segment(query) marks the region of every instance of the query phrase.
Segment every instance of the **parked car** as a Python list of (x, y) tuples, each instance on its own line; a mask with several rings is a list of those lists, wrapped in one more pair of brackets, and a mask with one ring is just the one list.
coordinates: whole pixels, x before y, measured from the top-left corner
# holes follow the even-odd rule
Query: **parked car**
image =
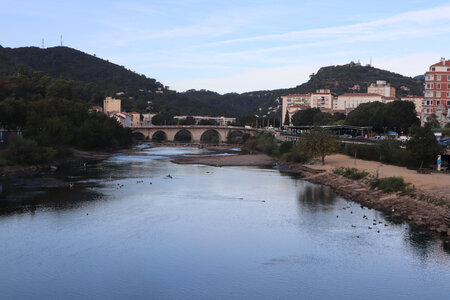
[(364, 140), (367, 139), (363, 136), (355, 136), (354, 139), (359, 140)]

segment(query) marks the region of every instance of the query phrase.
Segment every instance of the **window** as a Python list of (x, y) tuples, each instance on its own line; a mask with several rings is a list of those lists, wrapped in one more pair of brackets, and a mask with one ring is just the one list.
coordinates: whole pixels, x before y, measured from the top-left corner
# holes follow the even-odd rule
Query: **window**
[(441, 97), (441, 92), (436, 92), (436, 97), (439, 97), (437, 98)]
[(450, 81), (450, 75), (447, 75), (447, 81)]
[(448, 97), (446, 98), (450, 98), (450, 92), (447, 92), (446, 96)]
[(438, 99), (436, 102), (437, 105), (440, 105), (440, 101)]
[(435, 71), (435, 67), (433, 67), (432, 66), (431, 71)]
[(450, 100), (447, 101), (447, 106), (450, 106)]
[(441, 88), (441, 84), (436, 84), (436, 89), (440, 89)]
[(437, 75), (437, 80), (440, 81), (441, 81), (441, 75)]

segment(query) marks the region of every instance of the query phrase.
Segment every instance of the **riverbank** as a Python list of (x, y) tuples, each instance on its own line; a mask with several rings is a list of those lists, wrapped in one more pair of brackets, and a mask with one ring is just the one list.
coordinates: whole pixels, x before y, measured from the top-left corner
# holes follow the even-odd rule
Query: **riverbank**
[[(183, 164), (202, 164), (214, 166), (262, 166), (277, 163), (293, 171), (301, 174), (304, 180), (331, 187), (335, 192), (345, 198), (350, 199), (364, 206), (384, 212), (391, 216), (394, 221), (407, 221), (413, 226), (424, 228), (443, 234), (450, 235), (450, 227), (444, 223), (444, 215), (450, 211), (450, 176), (445, 174), (419, 174), (415, 171), (400, 167), (382, 164), (378, 162), (365, 161), (358, 159), (353, 159), (343, 155), (334, 155), (327, 157), (325, 165), (305, 165), (278, 160), (264, 154), (252, 154), (250, 155), (240, 155), (201, 157), (173, 158), (173, 162)], [(378, 173), (379, 177), (401, 176), (408, 182), (414, 184), (416, 188), (415, 195), (401, 195), (397, 193), (385, 193), (380, 190), (371, 188), (370, 179), (358, 180), (352, 180), (333, 173), (333, 170), (338, 167), (350, 167), (369, 172), (372, 178)]]
[(60, 166), (65, 165), (72, 165), (92, 163), (100, 161), (108, 158), (114, 154), (113, 152), (95, 151), (84, 151), (73, 149), (70, 150), (71, 155), (66, 159), (62, 160), (58, 160), (50, 164), (44, 164), (24, 166), (25, 165), (4, 166), (0, 167), (0, 177), (28, 176), (33, 176), (37, 175), (42, 172), (55, 172)]

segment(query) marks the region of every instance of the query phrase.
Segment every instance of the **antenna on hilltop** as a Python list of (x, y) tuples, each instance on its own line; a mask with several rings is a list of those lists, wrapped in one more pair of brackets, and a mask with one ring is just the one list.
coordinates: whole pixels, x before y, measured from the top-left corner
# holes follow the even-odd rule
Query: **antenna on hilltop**
[(370, 66), (372, 66), (372, 55), (370, 58)]
[(42, 43), (41, 47), (44, 48), (44, 38), (42, 38)]
[(60, 45), (62, 48), (63, 44), (62, 35), (60, 35)]

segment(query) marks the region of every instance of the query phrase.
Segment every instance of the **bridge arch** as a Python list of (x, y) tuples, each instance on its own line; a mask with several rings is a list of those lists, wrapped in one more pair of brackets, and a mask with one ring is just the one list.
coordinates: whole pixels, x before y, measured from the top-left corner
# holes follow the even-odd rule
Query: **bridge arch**
[(200, 142), (204, 143), (217, 144), (223, 141), (222, 140), (220, 133), (217, 130), (213, 129), (208, 129), (210, 130), (206, 130), (201, 134), (200, 141)]
[(151, 139), (158, 142), (165, 141), (167, 140), (167, 136), (166, 132), (162, 130), (158, 130), (152, 134)]
[(227, 135), (227, 141), (232, 144), (236, 144), (241, 142), (242, 137), (244, 133), (240, 130), (230, 130)]
[(185, 129), (181, 129), (176, 132), (173, 139), (174, 142), (192, 142), (194, 139), (193, 135), (189, 130)]

